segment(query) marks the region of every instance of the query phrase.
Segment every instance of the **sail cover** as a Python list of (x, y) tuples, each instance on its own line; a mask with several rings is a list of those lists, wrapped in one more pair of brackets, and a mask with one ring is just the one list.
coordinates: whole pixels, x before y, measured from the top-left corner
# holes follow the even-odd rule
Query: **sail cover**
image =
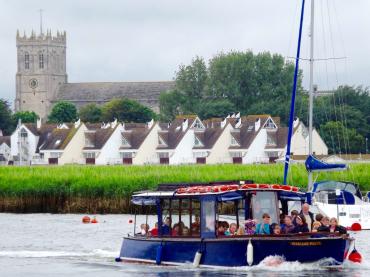
[(340, 171), (348, 169), (346, 164), (329, 164), (322, 161), (321, 161), (312, 155), (309, 155), (306, 161), (305, 160), (305, 164), (307, 171), (311, 172), (324, 171)]

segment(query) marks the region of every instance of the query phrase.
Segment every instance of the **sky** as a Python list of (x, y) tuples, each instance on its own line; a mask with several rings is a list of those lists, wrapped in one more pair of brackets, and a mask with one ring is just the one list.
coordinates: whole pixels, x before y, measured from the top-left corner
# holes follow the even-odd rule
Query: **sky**
[[(127, 81), (158, 81), (173, 80), (176, 71), (181, 64), (189, 64), (195, 56), (202, 56), (206, 61), (221, 52), (252, 50), (255, 53), (267, 51), (281, 54), (292, 62), (296, 52), (301, 1), (297, 0), (114, 0), (65, 0), (61, 1), (39, 0), (0, 0), (0, 97), (13, 103), (15, 96), (16, 53), (16, 32), (18, 28), (22, 35), (24, 30), (29, 35), (32, 29), (39, 33), (40, 25), (39, 9), (43, 9), (43, 29), (51, 29), (55, 35), (57, 30), (65, 30), (67, 34), (67, 73), (69, 82)], [(314, 80), (320, 90), (328, 90), (343, 84), (370, 86), (370, 0), (315, 0), (315, 57), (319, 61), (315, 62)], [(309, 38), (310, 8), (310, 0), (306, 0), (306, 13), (304, 22), (300, 68), (303, 70), (304, 78), (303, 86), (307, 88), (308, 78)]]

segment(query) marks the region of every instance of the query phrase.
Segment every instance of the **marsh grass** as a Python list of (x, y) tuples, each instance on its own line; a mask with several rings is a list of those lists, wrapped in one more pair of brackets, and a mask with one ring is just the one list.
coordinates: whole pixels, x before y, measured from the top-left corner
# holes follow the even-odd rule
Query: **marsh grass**
[[(252, 180), (257, 183), (283, 183), (283, 164), (270, 165), (192, 165), (170, 166), (157, 165), (139, 166), (88, 166), (70, 165), (62, 166), (0, 167), (0, 211), (9, 211), (9, 207), (13, 207), (15, 210), (27, 212), (31, 211), (70, 212), (100, 211), (117, 212), (129, 209), (129, 197), (133, 192), (155, 188), (158, 183), (205, 182), (220, 180)], [(321, 173), (317, 180), (332, 179), (357, 182), (363, 191), (370, 190), (370, 164), (352, 164), (349, 171), (330, 173)], [(307, 183), (307, 174), (303, 165), (292, 165), (289, 176), (289, 184), (305, 188)]]

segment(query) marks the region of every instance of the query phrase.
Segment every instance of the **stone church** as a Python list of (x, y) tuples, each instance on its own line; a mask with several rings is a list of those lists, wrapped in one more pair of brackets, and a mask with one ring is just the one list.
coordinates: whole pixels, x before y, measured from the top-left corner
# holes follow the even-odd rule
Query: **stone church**
[(100, 82), (78, 83), (68, 83), (68, 78), (66, 68), (66, 32), (58, 32), (54, 36), (49, 29), (46, 33), (41, 33), (37, 36), (33, 30), (30, 36), (24, 35), (20, 35), (18, 30), (16, 35), (17, 57), (16, 90), (15, 111), (35, 111), (42, 119), (46, 119), (54, 103), (62, 100), (70, 102), (79, 108), (90, 103), (103, 104), (115, 98), (121, 98), (123, 97), (135, 100), (153, 109), (154, 111), (159, 112), (159, 96), (161, 92), (168, 91), (174, 87), (174, 81), (154, 82)]

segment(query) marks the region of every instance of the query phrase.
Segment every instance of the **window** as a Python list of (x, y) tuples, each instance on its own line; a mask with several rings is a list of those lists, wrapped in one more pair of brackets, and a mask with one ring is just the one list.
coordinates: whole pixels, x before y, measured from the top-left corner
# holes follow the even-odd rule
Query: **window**
[(28, 135), (27, 131), (23, 128), (22, 128), (20, 132), (20, 137), (23, 139), (27, 139)]
[(62, 154), (61, 152), (51, 152), (50, 154), (50, 158), (60, 158)]
[(204, 127), (202, 123), (198, 120), (197, 119), (194, 123), (193, 128), (198, 129), (204, 129)]
[(161, 152), (157, 153), (159, 158), (169, 158), (169, 153), (167, 152)]
[(44, 68), (44, 55), (41, 53), (39, 53), (39, 68), (42, 69)]
[(131, 152), (122, 152), (121, 154), (121, 158), (132, 158), (133, 157), (133, 153)]
[(125, 147), (130, 147), (131, 146), (126, 138), (122, 136), (122, 146)]
[(264, 127), (267, 129), (276, 129), (277, 127), (274, 123), (270, 117), (265, 124)]
[(167, 146), (167, 145), (164, 141), (161, 136), (158, 135), (158, 145), (161, 146)]
[(96, 157), (95, 152), (86, 152), (83, 154), (85, 158), (90, 158), (88, 159), (92, 158), (95, 158)]
[(271, 136), (267, 135), (267, 143), (265, 144), (272, 146), (276, 146), (276, 145), (275, 141)]
[(200, 141), (195, 135), (194, 138), (194, 146), (197, 147), (202, 147), (203, 145)]
[(270, 215), (271, 219), (271, 223), (278, 223), (279, 221), (278, 213), (279, 211), (278, 206), (278, 202), (276, 192), (264, 191), (258, 191), (257, 193), (252, 196), (253, 214), (253, 218), (261, 221), (263, 213), (267, 213)]
[(233, 136), (231, 136), (231, 146), (239, 146), (239, 144)]
[(29, 54), (27, 51), (25, 54), (25, 69), (29, 69)]

